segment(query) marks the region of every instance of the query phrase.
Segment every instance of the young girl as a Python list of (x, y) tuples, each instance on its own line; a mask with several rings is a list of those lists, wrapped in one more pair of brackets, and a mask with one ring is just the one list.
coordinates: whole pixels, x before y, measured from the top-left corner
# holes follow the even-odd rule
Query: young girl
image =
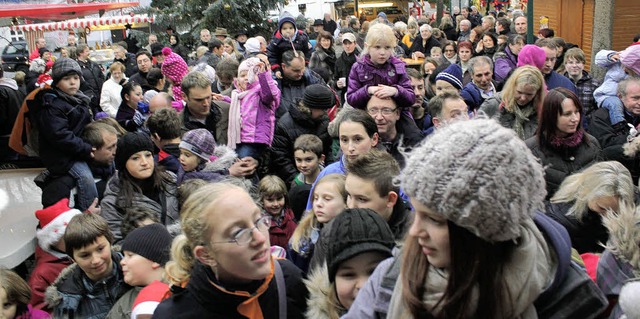
[(166, 268), (167, 276), (174, 287), (174, 294), (158, 306), (153, 318), (297, 318), (301, 318), (306, 308), (305, 299), (307, 293), (300, 270), (286, 260), (276, 260), (270, 256), (270, 244), (268, 235), (269, 218), (261, 215), (259, 207), (245, 190), (235, 185), (224, 183), (207, 184), (188, 197), (181, 212), (182, 233), (173, 242), (171, 252), (172, 257)]
[(239, 158), (251, 157), (258, 160), (266, 148), (271, 146), (273, 138), (275, 123), (275, 110), (280, 103), (280, 91), (269, 70), (267, 70), (264, 63), (259, 58), (249, 58), (242, 62), (238, 69), (238, 76), (234, 81), (236, 89), (232, 92), (230, 103), (228, 135), (228, 146), (236, 151)]
[(348, 104), (359, 109), (365, 109), (370, 96), (374, 95), (379, 98), (394, 98), (398, 105), (404, 105), (411, 106), (414, 102), (415, 98), (409, 77), (407, 76), (404, 62), (393, 55), (397, 40), (391, 27), (384, 24), (376, 24), (370, 28), (365, 39), (365, 47), (362, 53), (362, 57), (355, 63), (349, 75), (347, 97)]
[(263, 215), (270, 217), (270, 225), (269, 234), (271, 245), (275, 245), (286, 248), (290, 239), (294, 232), (297, 225), (294, 220), (294, 216), (293, 211), (289, 208), (287, 194), (287, 188), (285, 183), (278, 177), (274, 175), (269, 175), (262, 178), (258, 185), (258, 189), (260, 198), (259, 200), (263, 209)]
[[(183, 135), (182, 140), (179, 145), (180, 153), (179, 161), (181, 165), (178, 172), (177, 179), (177, 184), (181, 185), (184, 181), (192, 179), (201, 179), (210, 182), (215, 182), (221, 180), (224, 176), (228, 175), (228, 169), (235, 161), (237, 157), (235, 152), (224, 146), (216, 146), (213, 135), (206, 129), (196, 129), (187, 132)], [(215, 152), (216, 157), (214, 161), (210, 161)]]
[(392, 256), (392, 249), (395, 244), (393, 234), (385, 220), (378, 214), (370, 209), (357, 208), (353, 209), (346, 209), (333, 220), (333, 226), (328, 235), (329, 245), (326, 258), (326, 263), (312, 271), (305, 282), (310, 293), (308, 303), (307, 318), (321, 319), (319, 318), (337, 319), (348, 310), (362, 287), (378, 264), (384, 259)]
[(545, 196), (543, 168), (514, 132), (489, 119), (478, 119), (453, 123), (438, 130), (418, 148), (414, 148), (400, 177), (400, 185), (409, 197), (415, 212), (415, 218), (405, 240), (396, 282), (391, 278), (389, 270), (379, 266), (359, 293), (346, 318), (372, 318), (372, 314), (380, 309), (385, 300), (372, 300), (381, 293), (375, 289), (392, 286), (388, 309), (384, 309), (386, 318), (595, 318), (607, 305), (605, 298), (582, 268), (572, 262), (568, 236), (564, 228), (539, 212)]
[(345, 176), (341, 174), (329, 174), (320, 179), (316, 184), (311, 194), (313, 201), (312, 209), (306, 214), (300, 222), (289, 242), (287, 256), (295, 264), (306, 273), (308, 269), (314, 249), (316, 243), (319, 238), (322, 227), (340, 213), (346, 206), (346, 201), (347, 197), (344, 185), (345, 181)]
[(0, 269), (0, 303), (3, 307), (0, 311), (0, 318), (7, 319), (41, 319), (50, 318), (49, 314), (43, 310), (33, 309), (29, 303), (31, 295), (30, 286), (18, 275), (10, 270), (4, 269)]
[(119, 124), (129, 132), (145, 131), (144, 124), (145, 118), (138, 108), (139, 104), (143, 99), (143, 92), (140, 84), (130, 81), (123, 85), (120, 94), (122, 102), (115, 117)]

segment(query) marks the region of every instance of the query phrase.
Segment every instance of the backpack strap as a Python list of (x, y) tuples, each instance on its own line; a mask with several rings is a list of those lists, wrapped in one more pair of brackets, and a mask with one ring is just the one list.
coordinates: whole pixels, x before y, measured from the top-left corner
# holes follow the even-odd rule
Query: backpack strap
[(277, 286), (279, 306), (279, 319), (287, 319), (287, 306), (286, 287), (283, 272), (279, 263), (276, 259), (274, 262), (275, 266), (275, 277)]

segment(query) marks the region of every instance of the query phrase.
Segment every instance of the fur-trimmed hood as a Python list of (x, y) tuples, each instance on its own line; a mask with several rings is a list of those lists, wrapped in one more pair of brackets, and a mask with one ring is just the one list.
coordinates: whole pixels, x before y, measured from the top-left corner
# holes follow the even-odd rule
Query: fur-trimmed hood
[(58, 290), (58, 286), (67, 279), (71, 277), (79, 266), (75, 262), (62, 270), (56, 279), (51, 286), (46, 289), (44, 298), (45, 302), (49, 308), (53, 308), (61, 303), (62, 297)]
[(305, 318), (324, 319), (338, 319), (342, 315), (342, 311), (332, 304), (329, 296), (334, 286), (329, 281), (328, 269), (326, 263), (323, 262), (321, 266), (315, 267), (304, 281), (305, 284), (309, 292), (309, 297), (307, 300), (307, 310), (305, 314)]
[(237, 157), (237, 155), (235, 151), (225, 145), (216, 145), (213, 155), (217, 158), (216, 159), (207, 163), (202, 171), (208, 172), (212, 172), (224, 170), (228, 170), (234, 163)]
[(615, 256), (628, 263), (633, 267), (633, 272), (636, 277), (640, 277), (640, 208), (621, 207), (618, 214), (614, 214), (610, 213), (603, 217), (603, 223), (609, 232), (609, 240), (606, 246)]

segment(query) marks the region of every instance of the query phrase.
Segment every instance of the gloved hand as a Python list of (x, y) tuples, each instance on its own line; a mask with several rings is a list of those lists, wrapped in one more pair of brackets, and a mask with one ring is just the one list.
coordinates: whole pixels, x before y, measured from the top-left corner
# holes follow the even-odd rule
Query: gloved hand
[(138, 113), (137, 109), (134, 115), (132, 120), (133, 120), (135, 124), (139, 127), (143, 125), (145, 120), (143, 115), (139, 112)]

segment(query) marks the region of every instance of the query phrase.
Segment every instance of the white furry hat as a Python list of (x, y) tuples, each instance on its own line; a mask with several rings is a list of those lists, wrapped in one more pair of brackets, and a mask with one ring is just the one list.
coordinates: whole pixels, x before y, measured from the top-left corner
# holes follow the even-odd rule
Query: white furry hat
[(421, 145), (412, 149), (400, 178), (402, 188), (409, 197), (423, 204), (455, 224), (468, 230), (477, 236), (489, 242), (507, 241), (518, 238), (521, 234), (521, 225), (532, 217), (537, 210), (542, 208), (542, 204), (546, 194), (545, 187), (544, 171), (541, 165), (514, 131), (503, 127), (493, 120), (483, 119), (476, 119), (469, 121), (457, 122), (438, 130)]
[(39, 244), (42, 249), (54, 255), (59, 256), (61, 254), (52, 250), (51, 247), (57, 243), (63, 236), (67, 226), (72, 217), (82, 213), (78, 210), (69, 208), (69, 198), (64, 198), (55, 204), (35, 212), (35, 214), (40, 223), (36, 235)]
[(621, 319), (623, 318), (628, 319), (640, 319), (640, 280), (636, 280), (627, 283), (623, 286), (620, 292), (619, 299), (619, 303), (621, 308), (625, 315), (619, 318)]

